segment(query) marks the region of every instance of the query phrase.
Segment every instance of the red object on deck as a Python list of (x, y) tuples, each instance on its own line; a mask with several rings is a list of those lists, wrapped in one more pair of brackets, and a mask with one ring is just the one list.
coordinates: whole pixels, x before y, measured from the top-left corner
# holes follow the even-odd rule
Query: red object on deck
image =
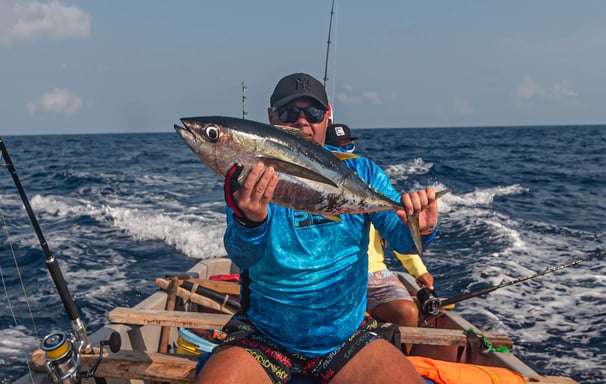
[(238, 274), (221, 274), (217, 275), (213, 275), (209, 277), (209, 280), (221, 281), (240, 282), (240, 275)]

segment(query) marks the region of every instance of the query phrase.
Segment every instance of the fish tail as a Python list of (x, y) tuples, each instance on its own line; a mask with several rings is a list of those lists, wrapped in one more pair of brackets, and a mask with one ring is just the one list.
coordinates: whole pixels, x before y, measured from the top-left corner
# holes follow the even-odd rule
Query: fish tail
[[(408, 227), (411, 234), (412, 239), (419, 256), (423, 258), (423, 250), (421, 238), (421, 233), (419, 223), (419, 214), (420, 213), (416, 212), (411, 215), (407, 214)], [(440, 198), (446, 194), (451, 192), (451, 189), (444, 189), (444, 190), (437, 192), (435, 196), (436, 200)]]

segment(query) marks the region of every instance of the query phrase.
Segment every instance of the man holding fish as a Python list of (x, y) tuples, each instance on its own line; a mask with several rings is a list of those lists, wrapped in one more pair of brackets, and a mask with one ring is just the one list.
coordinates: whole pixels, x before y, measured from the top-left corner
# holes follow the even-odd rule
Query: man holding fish
[[(431, 188), (401, 195), (394, 190), (387, 175), (375, 164), (366, 158), (349, 155), (336, 161), (323, 147), (328, 120), (328, 101), (323, 85), (309, 74), (296, 73), (280, 79), (270, 99), (269, 121), (280, 129), (245, 120), (213, 117), (181, 119), (186, 128), (175, 127), (184, 140), (209, 168), (225, 178), (225, 196), (227, 204), (227, 226), (224, 242), (229, 257), (243, 270), (247, 270), (249, 281), (243, 288), (242, 301), (249, 303), (247, 311), (234, 315), (225, 327), (228, 335), (226, 342), (216, 348), (197, 377), (197, 383), (286, 383), (296, 375), (310, 376), (320, 383), (424, 383), (401, 351), (375, 333), (377, 322), (365, 312), (368, 263), (368, 235), (371, 222), (394, 249), (405, 254), (416, 247), (407, 226), (408, 218), (415, 216), (424, 246), (435, 237), (438, 212), (435, 191)], [(244, 153), (254, 146), (254, 156)], [(278, 151), (279, 144), (287, 149)]]
[[(419, 312), (416, 304), (405, 286), (396, 275), (389, 270), (385, 262), (385, 242), (371, 224), (368, 253), (369, 261), (367, 305), (367, 311), (379, 321), (395, 323), (404, 326), (417, 327), (419, 319)], [(352, 136), (351, 129), (345, 124), (329, 124), (326, 134), (325, 148), (333, 151), (353, 153), (355, 149), (355, 142), (357, 138)], [(414, 276), (419, 287), (427, 287), (433, 291), (433, 276), (429, 273), (420, 256), (416, 254), (402, 254), (394, 252), (396, 257), (410, 274)]]

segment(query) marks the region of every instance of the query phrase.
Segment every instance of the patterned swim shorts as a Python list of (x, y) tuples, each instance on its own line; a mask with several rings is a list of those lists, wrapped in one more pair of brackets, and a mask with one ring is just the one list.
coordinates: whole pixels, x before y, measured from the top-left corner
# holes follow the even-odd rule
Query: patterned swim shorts
[(375, 331), (378, 326), (377, 321), (368, 315), (354, 334), (335, 350), (322, 357), (310, 358), (291, 352), (276, 344), (255, 328), (246, 315), (238, 313), (232, 317), (223, 329), (228, 335), (225, 341), (213, 350), (217, 351), (230, 346), (237, 346), (242, 348), (252, 355), (263, 368), (273, 383), (277, 384), (286, 383), (296, 374), (300, 374), (317, 378), (323, 383), (328, 383), (345, 364), (359, 351), (366, 345), (380, 337)]
[(407, 289), (395, 274), (388, 270), (383, 270), (375, 272), (368, 272), (367, 311), (372, 314), (377, 306), (395, 300), (413, 300)]

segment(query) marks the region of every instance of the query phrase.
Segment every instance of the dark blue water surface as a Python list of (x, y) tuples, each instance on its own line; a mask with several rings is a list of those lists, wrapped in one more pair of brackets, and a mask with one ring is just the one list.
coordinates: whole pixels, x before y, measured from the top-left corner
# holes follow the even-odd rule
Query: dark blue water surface
[[(508, 280), (513, 280), (593, 254), (604, 244), (606, 208), (606, 126), (555, 127), (444, 128), (426, 129), (369, 129), (356, 131), (358, 152), (373, 159), (386, 170), (398, 188), (404, 191), (430, 185), (437, 189), (450, 188), (454, 191), (440, 200), (440, 234), (424, 259), (435, 280), (439, 296), (450, 297)], [(225, 228), (222, 182), (201, 163), (174, 132), (150, 134), (28, 136), (3, 137), (51, 251), (56, 256), (88, 330), (93, 331), (106, 323), (107, 312), (116, 306), (131, 306), (155, 290), (154, 279), (169, 273), (186, 271), (196, 260), (225, 255), (221, 237)], [(457, 311), (482, 330), (508, 333), (514, 340), (516, 355), (541, 374), (570, 376), (582, 383), (606, 382), (606, 266), (600, 258), (457, 304)], [(6, 310), (0, 311), (0, 383), (8, 383), (26, 373), (26, 354), (37, 347), (41, 338), (54, 329), (70, 330), (70, 325), (45, 266), (45, 258), (8, 172), (0, 169), (0, 264), (1, 270), (0, 303)], [(27, 297), (26, 301), (14, 262), (16, 258)], [(36, 323), (30, 319), (28, 303)]]

